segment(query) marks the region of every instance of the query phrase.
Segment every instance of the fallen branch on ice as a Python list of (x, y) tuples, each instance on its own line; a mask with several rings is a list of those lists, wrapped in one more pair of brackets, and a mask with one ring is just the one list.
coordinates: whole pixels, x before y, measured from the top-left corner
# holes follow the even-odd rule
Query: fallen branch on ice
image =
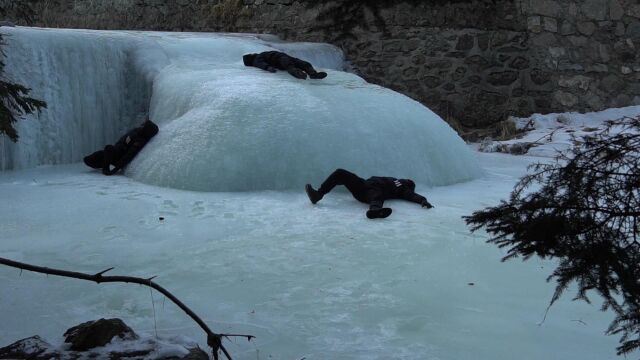
[(251, 335), (227, 334), (219, 334), (212, 332), (209, 328), (194, 312), (167, 290), (151, 280), (156, 277), (146, 278), (142, 278), (127, 276), (102, 276), (107, 272), (115, 268), (109, 268), (94, 274), (89, 274), (44, 267), (23, 263), (0, 257), (0, 264), (24, 270), (52, 275), (91, 281), (98, 283), (116, 282), (127, 283), (134, 283), (150, 287), (163, 294), (181, 309), (199, 325), (207, 335), (207, 343), (212, 349), (214, 359), (218, 360), (218, 354), (221, 350), (229, 360), (233, 359), (222, 344), (222, 338), (235, 337), (246, 337), (249, 341), (255, 336)]

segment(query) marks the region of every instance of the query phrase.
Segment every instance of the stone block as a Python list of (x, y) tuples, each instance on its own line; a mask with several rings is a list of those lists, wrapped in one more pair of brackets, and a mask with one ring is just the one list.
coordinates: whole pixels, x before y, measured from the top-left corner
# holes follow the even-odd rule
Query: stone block
[(636, 39), (640, 38), (640, 22), (639, 20), (635, 20), (630, 23), (629, 23), (627, 27), (626, 34), (629, 38), (632, 38)]
[(607, 2), (600, 0), (585, 0), (580, 7), (582, 13), (586, 18), (594, 20), (605, 20), (607, 15)]
[(586, 71), (588, 73), (592, 72), (599, 73), (605, 73), (609, 71), (608, 65), (600, 63), (595, 63), (597, 64), (594, 64), (587, 66)]
[(627, 9), (627, 15), (632, 16), (630, 17), (640, 18), (640, 4), (630, 4)]
[(521, 70), (525, 69), (529, 67), (529, 61), (526, 57), (518, 56), (510, 62), (509, 67), (514, 69)]
[(550, 33), (544, 33), (540, 34), (534, 35), (531, 37), (531, 41), (533, 45), (543, 48), (546, 48), (557, 45), (558, 43), (557, 39), (555, 34)]
[(620, 21), (616, 23), (615, 31), (615, 35), (618, 36), (623, 36), (625, 33), (625, 24), (622, 22)]
[(560, 58), (565, 56), (566, 54), (566, 49), (561, 47), (551, 47), (547, 49), (552, 58)]
[(575, 2), (570, 2), (568, 8), (568, 12), (570, 16), (570, 17), (574, 18), (577, 16), (578, 12), (578, 8)]
[(584, 71), (584, 67), (580, 64), (573, 63), (567, 60), (559, 60), (557, 66), (557, 70), (562, 71), (573, 71), (580, 72)]
[(626, 66), (621, 66), (620, 70), (622, 74), (627, 75), (633, 72), (634, 71), (630, 68)]
[(467, 69), (463, 67), (458, 67), (451, 73), (451, 77), (453, 81), (458, 81), (464, 77), (467, 71)]
[(451, 67), (452, 65), (452, 61), (448, 59), (437, 59), (439, 60), (432, 61), (428, 64), (430, 68), (441, 69), (447, 69)]
[(574, 25), (570, 22), (566, 20), (563, 20), (560, 27), (559, 32), (562, 35), (569, 35), (575, 33), (575, 29)]
[(547, 16), (552, 17), (556, 16), (562, 12), (562, 8), (557, 1), (549, 0), (533, 0), (529, 2), (531, 14)]
[(490, 33), (484, 33), (477, 35), (477, 40), (478, 46), (482, 51), (487, 50), (489, 46), (489, 42), (491, 37)]
[(480, 83), (482, 80), (481, 76), (473, 75), (468, 78), (468, 79), (471, 83), (476, 84)]
[(534, 84), (541, 85), (545, 84), (549, 82), (551, 78), (551, 73), (535, 68), (537, 69), (532, 69), (530, 73), (529, 74), (531, 80)]
[(425, 63), (426, 61), (426, 59), (424, 55), (418, 54), (419, 55), (415, 55), (411, 58), (411, 62), (416, 65), (421, 65)]
[(500, 63), (503, 63), (511, 59), (512, 57), (510, 55), (504, 54), (498, 54), (498, 56), (497, 58)]
[(615, 20), (621, 20), (624, 14), (624, 9), (620, 3), (619, 0), (609, 0), (609, 15), (610, 19)]
[(598, 47), (599, 57), (604, 63), (609, 62), (611, 57), (610, 54), (610, 46), (606, 44), (599, 44)]
[(579, 98), (576, 96), (568, 92), (560, 91), (556, 91), (554, 94), (554, 99), (559, 102), (562, 106), (569, 108), (573, 107), (574, 106), (579, 103)]
[(610, 74), (601, 80), (601, 87), (606, 91), (610, 93), (614, 93), (619, 91), (623, 89), (625, 85), (624, 81), (622, 80), (617, 76), (613, 74)]
[(594, 94), (588, 94), (586, 98), (586, 102), (589, 107), (593, 110), (598, 111), (603, 109), (604, 108), (604, 104), (601, 98), (601, 97), (598, 96)]
[(443, 84), (444, 80), (437, 77), (431, 76), (427, 76), (422, 79), (423, 84), (427, 86), (428, 88), (432, 89), (437, 87)]
[(580, 47), (585, 46), (588, 42), (588, 38), (584, 36), (569, 36), (568, 39), (571, 43), (572, 45)]
[(543, 27), (545, 31), (553, 32), (554, 33), (558, 32), (558, 24), (556, 19), (554, 18), (548, 17), (544, 17), (543, 20)]
[(405, 68), (402, 72), (403, 76), (408, 78), (412, 78), (416, 76), (418, 74), (419, 70), (417, 67), (407, 67), (409, 68)]
[(400, 40), (389, 40), (382, 43), (382, 51), (385, 52), (400, 52), (402, 48), (402, 41)]
[(532, 32), (534, 33), (538, 33), (542, 31), (541, 18), (540, 16), (529, 16), (527, 19), (527, 29)]
[(558, 80), (558, 85), (561, 87), (573, 89), (578, 90), (578, 89), (585, 93), (587, 89), (588, 91), (589, 86), (593, 79), (586, 76), (580, 75), (569, 77), (563, 77)]
[(525, 94), (525, 90), (522, 88), (516, 88), (512, 90), (511, 95), (513, 97), (520, 97), (524, 95)]
[(473, 36), (468, 34), (464, 34), (459, 37), (455, 49), (464, 51), (472, 49), (474, 45), (474, 38)]
[(421, 44), (421, 40), (419, 39), (410, 39), (408, 40), (407, 40), (403, 43), (402, 50), (406, 52), (410, 52), (415, 50), (419, 48)]
[(481, 69), (489, 67), (490, 65), (489, 61), (483, 57), (479, 55), (472, 55), (464, 60), (464, 63), (473, 67)]
[(513, 84), (518, 78), (518, 71), (506, 70), (508, 71), (493, 72), (488, 75), (487, 81), (491, 84), (497, 86), (505, 86)]
[(443, 86), (443, 88), (444, 90), (450, 92), (454, 90), (455, 90), (455, 85), (452, 83), (448, 83)]
[(584, 21), (586, 22), (578, 22), (577, 25), (577, 30), (582, 34), (589, 36), (593, 34), (596, 28), (596, 26), (593, 22), (589, 21)]

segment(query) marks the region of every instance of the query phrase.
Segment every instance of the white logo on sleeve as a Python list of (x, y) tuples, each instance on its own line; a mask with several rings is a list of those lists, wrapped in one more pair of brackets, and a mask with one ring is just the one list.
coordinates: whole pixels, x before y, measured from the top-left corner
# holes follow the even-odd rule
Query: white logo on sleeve
[(396, 187), (401, 187), (402, 185), (402, 183), (398, 180), (394, 180), (394, 183)]

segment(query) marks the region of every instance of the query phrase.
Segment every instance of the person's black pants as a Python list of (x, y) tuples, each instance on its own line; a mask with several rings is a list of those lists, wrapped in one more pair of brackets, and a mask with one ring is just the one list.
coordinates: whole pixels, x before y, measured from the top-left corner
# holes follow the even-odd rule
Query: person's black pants
[(323, 195), (329, 193), (336, 185), (343, 185), (350, 191), (354, 198), (361, 202), (368, 203), (367, 194), (368, 189), (365, 184), (365, 180), (355, 174), (343, 169), (337, 169), (324, 181), (318, 190)]

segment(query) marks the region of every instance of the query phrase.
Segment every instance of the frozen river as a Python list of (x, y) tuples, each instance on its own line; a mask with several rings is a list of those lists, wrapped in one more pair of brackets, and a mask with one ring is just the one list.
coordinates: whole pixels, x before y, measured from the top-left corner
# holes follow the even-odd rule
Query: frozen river
[[(600, 312), (597, 304), (571, 303), (569, 294), (552, 307), (545, 322), (539, 326), (554, 288), (544, 281), (554, 265), (540, 260), (500, 263), (502, 251), (485, 243), (484, 233), (470, 234), (460, 217), (505, 197), (532, 158), (478, 153), (476, 158), (486, 173), (482, 178), (462, 184), (428, 188), (418, 182), (417, 191), (426, 195), (436, 208), (427, 210), (406, 202), (388, 202), (395, 212), (387, 219), (375, 222), (364, 217), (365, 206), (352, 199), (347, 193), (333, 192), (316, 206), (310, 204), (303, 191), (277, 192), (207, 193), (168, 189), (139, 183), (123, 176), (105, 177), (78, 164), (44, 167), (0, 174), (0, 255), (16, 260), (92, 273), (115, 265), (114, 275), (158, 276), (157, 282), (176, 294), (217, 332), (248, 333), (258, 337), (250, 343), (240, 339), (226, 345), (237, 359), (532, 359), (614, 359), (617, 339), (603, 334), (612, 316)], [(83, 321), (105, 317), (120, 317), (139, 332), (154, 334), (154, 312), (149, 289), (134, 285), (94, 284), (77, 280), (49, 277), (0, 267), (0, 345), (38, 333), (54, 343), (65, 329)], [(160, 336), (185, 335), (205, 346), (205, 339), (199, 328), (171, 303), (154, 294), (156, 327)]]

